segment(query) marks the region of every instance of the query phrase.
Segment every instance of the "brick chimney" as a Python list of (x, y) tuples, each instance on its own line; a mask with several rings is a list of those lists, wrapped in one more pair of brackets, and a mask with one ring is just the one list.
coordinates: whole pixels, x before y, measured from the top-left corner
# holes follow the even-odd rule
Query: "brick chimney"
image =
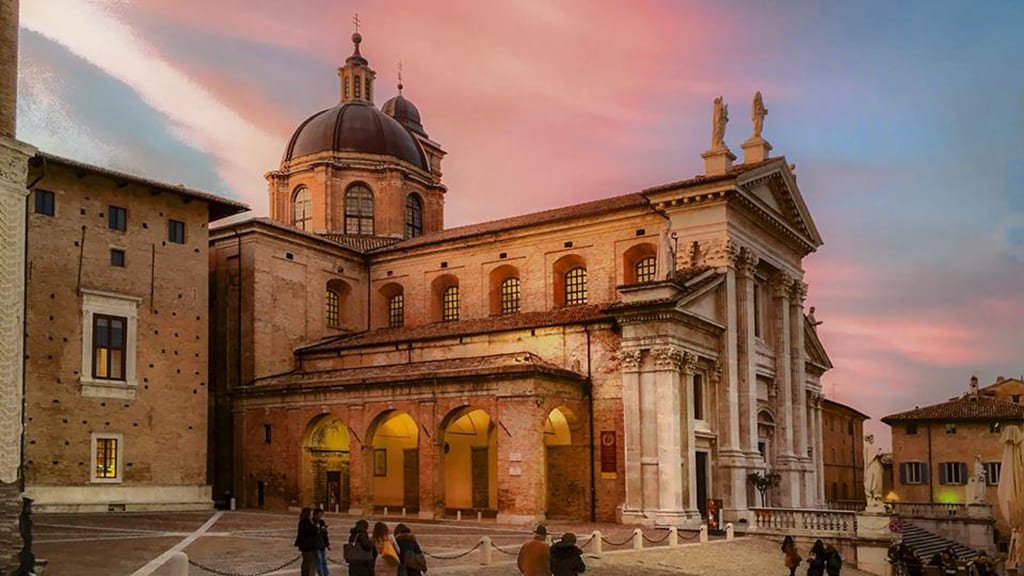
[(16, 129), (16, 115), (18, 72), (17, 73), (18, 58), (19, 0), (0, 0), (0, 136), (14, 138)]

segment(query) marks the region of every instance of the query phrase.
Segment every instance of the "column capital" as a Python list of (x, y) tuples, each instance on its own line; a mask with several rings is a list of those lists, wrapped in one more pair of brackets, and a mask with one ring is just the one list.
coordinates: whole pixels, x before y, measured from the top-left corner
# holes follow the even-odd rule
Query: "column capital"
[(792, 275), (784, 271), (777, 271), (769, 277), (769, 286), (772, 293), (775, 297), (789, 297), (795, 279)]
[(748, 278), (752, 278), (760, 261), (759, 257), (753, 250), (748, 247), (740, 247), (737, 251), (733, 258), (734, 265), (737, 271), (743, 276)]
[(618, 353), (621, 366), (621, 370), (624, 372), (638, 372), (640, 368), (642, 358), (642, 354), (641, 350), (623, 350)]
[(801, 307), (807, 298), (808, 284), (797, 278), (793, 278), (790, 290), (792, 303)]
[(655, 348), (651, 351), (654, 359), (655, 365), (658, 369), (663, 369), (680, 370), (684, 359), (684, 353), (679, 348), (669, 345)]
[(715, 360), (709, 373), (709, 379), (712, 384), (718, 384), (721, 380), (723, 373), (722, 365), (719, 360)]
[(684, 352), (681, 368), (684, 374), (691, 375), (696, 372), (698, 361), (698, 356), (691, 352)]

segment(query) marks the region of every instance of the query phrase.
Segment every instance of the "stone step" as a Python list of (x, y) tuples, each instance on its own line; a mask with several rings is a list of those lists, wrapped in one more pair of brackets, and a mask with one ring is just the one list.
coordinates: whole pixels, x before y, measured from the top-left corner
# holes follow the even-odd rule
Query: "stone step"
[(978, 555), (978, 551), (954, 541), (948, 540), (931, 532), (909, 523), (904, 523), (902, 534), (903, 540), (909, 547), (915, 551), (920, 559), (927, 563), (934, 554), (938, 553), (952, 545), (959, 560), (967, 561), (972, 560)]

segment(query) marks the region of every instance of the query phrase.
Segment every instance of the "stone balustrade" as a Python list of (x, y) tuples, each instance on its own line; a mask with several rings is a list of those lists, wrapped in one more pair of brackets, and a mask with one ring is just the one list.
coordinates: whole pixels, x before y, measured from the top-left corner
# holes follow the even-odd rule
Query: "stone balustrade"
[(753, 508), (754, 520), (752, 532), (772, 534), (807, 535), (827, 537), (851, 537), (856, 535), (856, 513), (851, 511), (808, 509), (772, 508)]
[(894, 512), (901, 517), (910, 518), (928, 518), (932, 519), (959, 518), (964, 518), (968, 517), (967, 504), (943, 503), (913, 502), (897, 502), (892, 504)]

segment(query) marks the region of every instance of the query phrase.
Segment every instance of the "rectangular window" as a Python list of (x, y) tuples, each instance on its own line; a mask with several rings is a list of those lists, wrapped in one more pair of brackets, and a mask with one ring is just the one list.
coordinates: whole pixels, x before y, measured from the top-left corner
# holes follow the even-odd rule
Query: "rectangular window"
[(118, 267), (125, 267), (125, 251), (120, 249), (110, 249), (110, 262), (111, 266)]
[(389, 327), (400, 327), (404, 325), (404, 294), (397, 294), (388, 299), (388, 315)]
[(333, 290), (327, 290), (325, 294), (326, 305), (325, 306), (325, 314), (328, 327), (337, 328), (340, 324), (340, 297), (337, 291)]
[(1001, 431), (1001, 422), (995, 421), (994, 422), (990, 422), (989, 427), (990, 433), (1000, 433)]
[(126, 318), (95, 314), (93, 318), (93, 363), (92, 376), (97, 379), (118, 380), (125, 380)]
[(693, 394), (694, 416), (695, 420), (705, 420), (704, 399), (704, 393), (703, 374), (694, 374), (693, 379)]
[(766, 442), (762, 441), (758, 441), (758, 451), (763, 459), (767, 459), (766, 450), (767, 449)]
[(996, 486), (999, 484), (1001, 473), (1001, 462), (996, 461), (994, 462), (985, 462), (984, 467), (986, 475), (986, 483), (990, 486)]
[(651, 256), (640, 259), (636, 264), (636, 279), (638, 283), (646, 283), (655, 281), (657, 265), (656, 257)]
[(114, 206), (109, 206), (108, 221), (108, 228), (114, 230), (123, 232), (126, 230), (127, 222), (127, 213), (125, 208)]
[(927, 470), (924, 462), (904, 462), (900, 464), (900, 482), (907, 485), (920, 484), (927, 484)]
[(587, 303), (587, 272), (585, 268), (579, 267), (571, 269), (564, 275), (565, 301), (565, 306), (582, 305)]
[(956, 425), (955, 423), (947, 423), (945, 426), (945, 433), (948, 434), (956, 434), (957, 430)]
[(1020, 403), (1021, 395), (1019, 394), (1015, 394), (1010, 396), (1013, 403), (1017, 403), (1018, 404)]
[(966, 484), (967, 475), (966, 470), (966, 464), (962, 462), (945, 462), (939, 464), (940, 484), (947, 485), (961, 485)]
[(46, 190), (40, 190), (38, 188), (35, 192), (35, 213), (53, 217), (55, 214), (55, 196), (53, 192)]
[(753, 302), (754, 310), (753, 314), (754, 326), (754, 332), (756, 337), (762, 337), (762, 317), (761, 313), (762, 307), (762, 301), (763, 291), (761, 285), (755, 282), (753, 288)]
[(172, 243), (181, 244), (185, 244), (185, 226), (184, 222), (171, 219), (168, 222), (168, 241)]
[(95, 437), (95, 443), (94, 466), (94, 479), (103, 480), (115, 480), (120, 479), (119, 476), (120, 469), (119, 464), (119, 438), (113, 437)]
[(264, 424), (264, 438), (265, 444), (271, 444), (272, 440), (272, 428), (271, 424)]
[(918, 424), (915, 422), (911, 422), (906, 425), (906, 433), (909, 435), (916, 435), (918, 432)]
[(520, 280), (516, 277), (510, 277), (503, 281), (500, 286), (501, 314), (511, 314), (518, 313), (520, 309)]
[(459, 318), (459, 290), (457, 286), (450, 286), (444, 290), (442, 298), (442, 321), (457, 321)]

